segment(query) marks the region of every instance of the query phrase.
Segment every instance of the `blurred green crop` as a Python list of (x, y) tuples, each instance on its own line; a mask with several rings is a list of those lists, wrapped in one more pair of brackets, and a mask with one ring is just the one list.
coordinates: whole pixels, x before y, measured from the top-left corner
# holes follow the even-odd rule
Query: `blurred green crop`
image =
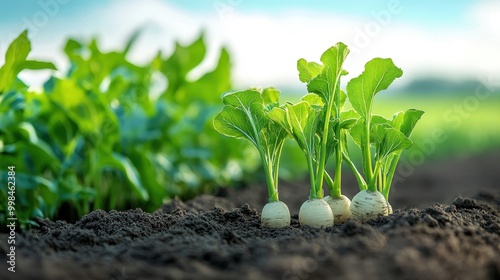
[[(71, 39), (66, 42), (64, 50), (71, 68), (65, 73), (57, 72), (38, 90), (31, 89), (18, 78), (20, 71), (43, 70), (57, 70), (52, 63), (27, 59), (31, 46), (26, 30), (10, 45), (5, 56), (5, 63), (0, 70), (0, 229), (5, 224), (6, 212), (8, 166), (16, 166), (16, 214), (23, 228), (34, 223), (33, 217), (63, 218), (72, 220), (94, 209), (123, 209), (140, 207), (148, 211), (156, 210), (165, 200), (176, 196), (184, 199), (241, 181), (262, 178), (258, 155), (248, 143), (223, 136), (215, 131), (212, 124), (213, 118), (222, 107), (220, 95), (231, 88), (231, 59), (226, 49), (221, 49), (215, 68), (194, 79), (189, 79), (189, 74), (205, 60), (206, 50), (203, 35), (189, 45), (176, 44), (173, 52), (167, 56), (161, 53), (142, 65), (131, 63), (126, 57), (140, 33), (135, 33), (120, 51), (102, 52), (97, 41), (81, 42)], [(416, 165), (430, 158), (443, 157), (459, 153), (467, 154), (500, 147), (499, 96), (493, 94), (486, 100), (479, 100), (476, 107), (469, 104), (472, 95), (458, 95), (454, 98), (444, 97), (388, 96), (379, 100), (375, 112), (390, 117), (386, 113), (402, 108), (422, 108), (426, 114), (412, 136), (416, 144), (403, 154), (403, 158)], [(306, 166), (302, 153), (292, 141), (286, 141), (282, 156), (279, 176), (284, 179), (295, 179), (306, 173)]]
[(45, 83), (42, 91), (32, 91), (17, 76), (22, 70), (55, 69), (52, 63), (26, 60), (31, 46), (26, 30), (10, 46), (7, 52), (5, 65), (0, 70), (0, 190), (0, 221), (4, 222), (6, 213), (8, 166), (16, 166), (16, 215), (22, 225), (33, 224), (33, 217), (55, 217), (73, 219), (95, 209), (118, 209), (141, 207), (146, 210), (156, 210), (166, 198), (175, 197), (188, 198), (240, 179), (259, 168), (253, 152), (246, 143), (223, 137), (213, 130), (212, 117), (221, 109), (220, 94), (231, 88), (231, 62), (227, 49), (221, 49), (216, 67), (195, 80), (187, 79), (188, 74), (205, 60), (206, 48), (202, 35), (187, 47), (176, 43), (174, 52), (167, 56), (159, 52), (148, 64), (136, 65), (127, 60), (127, 54), (139, 34), (134, 35), (121, 51), (101, 52), (96, 40), (84, 43), (69, 39), (63, 49), (70, 63), (70, 69), (66, 74), (53, 76)]

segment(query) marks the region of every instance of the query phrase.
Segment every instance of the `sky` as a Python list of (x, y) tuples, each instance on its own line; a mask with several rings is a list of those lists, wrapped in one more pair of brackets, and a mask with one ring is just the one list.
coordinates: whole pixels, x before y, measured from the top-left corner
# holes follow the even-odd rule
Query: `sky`
[[(236, 87), (261, 86), (274, 86), (290, 89), (304, 88), (297, 78), (296, 61), (300, 58), (317, 61), (324, 50), (340, 41), (348, 45), (352, 51), (344, 65), (351, 78), (361, 73), (366, 62), (375, 57), (391, 57), (404, 72), (403, 78), (398, 80), (395, 86), (403, 86), (418, 77), (441, 77), (457, 81), (468, 78), (495, 81), (500, 80), (500, 0), (461, 0), (453, 1), (407, 0), (337, 1), (315, 0), (311, 1), (217, 0), (110, 0), (106, 1), (90, 0), (85, 1), (69, 0), (23, 0), (19, 1), (2, 1), (0, 5), (0, 53), (5, 53), (8, 43), (27, 27), (34, 46), (31, 58), (53, 60), (62, 72), (69, 67), (61, 51), (67, 37), (87, 40), (96, 35), (102, 47), (107, 50), (120, 48), (129, 36), (140, 27), (144, 30), (130, 57), (135, 62), (142, 63), (153, 57), (159, 49), (166, 54), (172, 51), (175, 40), (185, 45), (204, 32), (208, 46), (207, 60), (190, 75), (195, 78), (212, 67), (216, 60), (221, 46), (228, 47), (233, 59), (234, 78)], [(31, 73), (23, 73), (22, 78), (32, 85), (40, 84), (50, 73)], [(0, 56), (0, 65), (5, 60)]]

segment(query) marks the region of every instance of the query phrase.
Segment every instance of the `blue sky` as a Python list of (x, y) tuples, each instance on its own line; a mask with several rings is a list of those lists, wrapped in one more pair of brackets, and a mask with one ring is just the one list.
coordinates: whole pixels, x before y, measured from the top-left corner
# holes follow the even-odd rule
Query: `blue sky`
[[(349, 16), (362, 17), (366, 17), (370, 16), (372, 12), (378, 10), (382, 7), (387, 6), (391, 1), (370, 0), (342, 1), (315, 0), (307, 1), (303, 0), (299, 1), (281, 0), (268, 1), (264, 0), (223, 0), (217, 1), (195, 0), (190, 1), (176, 0), (169, 1), (179, 7), (199, 12), (214, 11), (214, 6), (233, 6), (241, 11), (252, 12), (262, 12), (270, 14), (277, 13), (282, 13), (287, 10), (309, 10), (324, 13), (333, 12)], [(404, 13), (399, 17), (399, 21), (433, 28), (448, 27), (452, 27), (456, 28), (465, 26), (467, 21), (467, 12), (476, 1), (470, 0), (442, 1), (424, 0), (402, 0), (400, 1), (392, 1), (404, 7)]]
[[(362, 71), (364, 63), (374, 57), (391, 57), (406, 73), (401, 83), (410, 82), (414, 77), (433, 76), (456, 79), (485, 77), (500, 72), (498, 49), (500, 48), (500, 0), (468, 0), (446, 1), (415, 0), (337, 1), (315, 0), (310, 1), (218, 0), (107, 0), (24, 0), (24, 1), (0, 1), (0, 53), (4, 53), (9, 42), (25, 28), (29, 28), (33, 46), (32, 58), (53, 60), (63, 71), (68, 64), (62, 53), (62, 47), (67, 37), (76, 37), (84, 41), (95, 35), (104, 49), (120, 48), (129, 35), (140, 27), (146, 27), (131, 57), (135, 62), (148, 61), (159, 49), (166, 53), (172, 50), (175, 41), (187, 43), (193, 40), (204, 30), (208, 47), (207, 61), (197, 71), (201, 73), (213, 66), (221, 46), (228, 47), (233, 59), (235, 81), (238, 86), (271, 85), (293, 87), (303, 87), (296, 79), (295, 63), (299, 57), (317, 61), (323, 50), (339, 41), (346, 43), (351, 49), (351, 55), (347, 63), (348, 71), (356, 75)], [(0, 54), (0, 65), (4, 60)]]
[[(211, 1), (203, 0), (163, 0), (163, 2), (170, 3), (180, 8), (192, 11), (214, 13), (217, 7), (232, 6), (243, 12), (262, 12), (270, 14), (281, 13), (287, 10), (307, 10), (321, 12), (333, 12), (351, 16), (362, 17), (370, 16), (371, 12), (389, 4), (392, 1), (369, 0), (347, 1), (336, 1), (318, 0), (304, 1), (276, 0), (272, 1), (260, 0), (215, 0)], [(398, 1), (404, 8), (404, 12), (398, 20), (404, 22), (430, 27), (437, 28), (445, 26), (450, 27), (454, 25), (458, 28), (466, 25), (467, 12), (476, 1), (470, 0), (443, 1), (421, 0), (402, 0)], [(2, 1), (0, 5), (0, 22), (14, 22), (23, 17), (29, 17), (40, 9), (40, 3), (50, 3), (57, 0), (22, 0), (20, 1)], [(116, 2), (121, 0), (87, 0), (83, 1), (73, 0), (60, 0), (69, 2), (62, 7), (66, 16), (79, 15), (87, 10), (99, 8), (106, 2)]]

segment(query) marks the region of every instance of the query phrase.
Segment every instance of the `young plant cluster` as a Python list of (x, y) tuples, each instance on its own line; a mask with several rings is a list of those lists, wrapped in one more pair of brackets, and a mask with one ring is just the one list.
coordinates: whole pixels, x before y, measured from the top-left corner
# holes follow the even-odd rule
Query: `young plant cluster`
[[(410, 136), (423, 111), (412, 109), (397, 113), (390, 119), (371, 113), (375, 95), (384, 90), (397, 78), (402, 77), (402, 70), (395, 66), (391, 59), (374, 58), (366, 64), (363, 73), (349, 81), (345, 91), (341, 89), (341, 77), (348, 73), (342, 67), (349, 53), (348, 47), (342, 43), (338, 43), (321, 54), (321, 64), (300, 59), (297, 64), (300, 82), (306, 83), (308, 93), (297, 103), (286, 102), (283, 106), (279, 104), (279, 92), (273, 88), (232, 91), (222, 94), (224, 106), (213, 122), (215, 129), (226, 136), (249, 140), (259, 151), (267, 181), (269, 201), (262, 210), (261, 223), (267, 227), (284, 227), (290, 225), (290, 213), (285, 203), (279, 201), (278, 190), (278, 172), (280, 156), (284, 141), (288, 137), (293, 138), (304, 154), (308, 167), (310, 182), (310, 194), (299, 210), (299, 223), (313, 227), (325, 227), (344, 222), (350, 218), (364, 221), (393, 212), (388, 200), (390, 188), (397, 164), (402, 152), (412, 145)], [(347, 164), (356, 177), (360, 191), (351, 201), (341, 192), (342, 162)], [(352, 140), (360, 151), (362, 158), (361, 163), (355, 163), (348, 148), (348, 139)], [(332, 177), (325, 169), (327, 162), (331, 157), (335, 163), (335, 169)], [(325, 182), (330, 194), (324, 198), (323, 186)], [(344, 105), (348, 99), (352, 108), (344, 111)]]
[[(5, 63), (0, 66), (0, 201), (7, 201), (8, 166), (16, 166), (16, 214), (22, 228), (35, 223), (34, 217), (62, 218), (73, 220), (95, 209), (124, 209), (138, 207), (151, 211), (158, 209), (165, 199), (176, 197), (186, 199), (252, 174), (257, 167), (253, 161), (246, 165), (243, 160), (253, 148), (247, 143), (223, 137), (212, 127), (213, 116), (222, 108), (218, 93), (231, 89), (231, 59), (226, 49), (222, 48), (216, 66), (197, 78), (188, 78), (190, 72), (206, 59), (207, 47), (202, 36), (187, 45), (176, 44), (172, 52), (167, 55), (160, 53), (140, 66), (127, 59), (139, 34), (134, 34), (121, 50), (103, 51), (95, 39), (85, 42), (69, 39), (63, 47), (69, 70), (55, 73), (45, 82), (42, 89), (31, 88), (18, 76), (24, 72), (36, 70), (56, 71), (53, 63), (30, 59), (31, 44), (27, 31), (23, 31), (10, 45), (5, 54)], [(6, 223), (7, 203), (0, 203), (0, 231)], [(215, 147), (225, 146), (224, 151)], [(242, 162), (236, 169), (235, 162)]]

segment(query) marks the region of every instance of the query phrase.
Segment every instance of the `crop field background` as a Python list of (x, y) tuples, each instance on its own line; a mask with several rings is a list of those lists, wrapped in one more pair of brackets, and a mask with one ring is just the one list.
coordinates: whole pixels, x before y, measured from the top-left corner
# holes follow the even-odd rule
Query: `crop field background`
[(0, 1), (0, 263), (0, 279), (362, 279), (500, 279), (500, 0), (417, 1), (239, 0), (28, 0), (24, 1)]
[[(375, 105), (375, 112), (384, 115), (388, 112), (393, 112), (400, 108), (420, 108), (427, 112), (414, 131), (414, 142), (422, 145), (430, 142), (425, 139), (434, 138), (433, 134), (438, 133), (443, 135), (438, 141), (434, 140), (435, 148), (430, 147), (426, 149), (416, 144), (412, 149), (424, 150), (426, 157), (443, 157), (457, 155), (465, 155), (469, 153), (479, 153), (487, 150), (500, 148), (500, 98), (497, 94), (488, 96), (486, 100), (481, 100), (472, 93), (466, 94), (458, 92), (454, 94), (443, 94), (435, 93), (430, 95), (418, 96), (414, 95), (382, 99)], [(411, 155), (411, 149), (407, 152)]]
[[(73, 220), (94, 209), (125, 209), (139, 206), (148, 211), (153, 211), (172, 198), (188, 199), (203, 193), (216, 193), (222, 188), (259, 183), (264, 179), (257, 152), (247, 143), (223, 137), (212, 128), (213, 117), (222, 107), (220, 96), (225, 91), (251, 86), (272, 85), (282, 89), (282, 99), (294, 101), (305, 88), (298, 83), (295, 62), (299, 57), (286, 58), (277, 56), (281, 52), (270, 44), (269, 49), (253, 51), (245, 46), (235, 47), (237, 36), (215, 39), (218, 29), (233, 32), (230, 22), (238, 22), (238, 10), (243, 3), (217, 1), (214, 5), (217, 21), (207, 23), (207, 33), (196, 28), (197, 22), (176, 37), (169, 35), (158, 42), (155, 29), (137, 24), (128, 26), (128, 32), (120, 32), (122, 40), (110, 47), (108, 38), (98, 35), (103, 30), (93, 28), (67, 33), (57, 41), (43, 39), (51, 34), (60, 11), (62, 16), (74, 9), (72, 3), (48, 6), (56, 17), (46, 28), (30, 28), (23, 25), (8, 31), (1, 37), (2, 65), (0, 87), (0, 177), (2, 202), (7, 199), (8, 166), (15, 166), (17, 177), (18, 217), (23, 228), (35, 224), (33, 217), (63, 218)], [(374, 105), (374, 112), (389, 117), (395, 112), (413, 107), (427, 111), (412, 136), (416, 144), (402, 155), (406, 165), (417, 167), (429, 162), (486, 153), (500, 149), (500, 98), (494, 71), (482, 71), (479, 77), (461, 74), (453, 76), (424, 75), (416, 68), (401, 56), (401, 48), (380, 49), (369, 33), (356, 27), (355, 37), (343, 38), (353, 42), (353, 54), (384, 56), (394, 55), (405, 63), (409, 73), (406, 83), (380, 96)], [(303, 182), (307, 173), (303, 153), (290, 141), (286, 141), (280, 169), (280, 179), (292, 182)], [(385, 26), (400, 13), (389, 5), (375, 14), (367, 24)], [(285, 71), (271, 79), (273, 72), (241, 55), (256, 57), (255, 61), (286, 64)], [(190, 9), (178, 3), (166, 9), (157, 3), (169, 15), (183, 14)], [(317, 37), (308, 37), (319, 41), (310, 51), (302, 46), (300, 51), (309, 57), (327, 42)], [(358, 36), (365, 35), (374, 48), (361, 46)], [(0, 209), (2, 225), (6, 214), (6, 204), (2, 203)], [(353, 73), (359, 71), (361, 64), (356, 59), (352, 63)], [(241, 14), (242, 28), (250, 19)], [(333, 32), (327, 41), (338, 39)], [(225, 40), (229, 46), (222, 45), (219, 40)], [(148, 10), (153, 6), (137, 7)]]

